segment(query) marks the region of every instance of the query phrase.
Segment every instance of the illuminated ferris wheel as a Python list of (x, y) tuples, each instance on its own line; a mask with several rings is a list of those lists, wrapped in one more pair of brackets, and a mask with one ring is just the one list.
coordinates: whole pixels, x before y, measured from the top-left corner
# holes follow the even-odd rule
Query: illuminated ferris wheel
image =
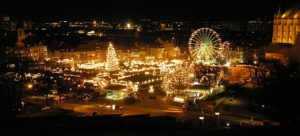
[(189, 48), (190, 54), (192, 58), (195, 63), (212, 64), (219, 63), (216, 61), (218, 61), (220, 56), (222, 45), (221, 39), (218, 33), (213, 30), (209, 28), (201, 28), (199, 29), (198, 29), (192, 33), (188, 43), (189, 44)]

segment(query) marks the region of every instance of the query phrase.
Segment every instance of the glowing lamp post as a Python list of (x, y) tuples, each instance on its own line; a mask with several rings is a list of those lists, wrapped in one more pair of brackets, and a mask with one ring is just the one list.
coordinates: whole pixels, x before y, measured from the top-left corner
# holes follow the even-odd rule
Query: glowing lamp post
[(116, 109), (116, 105), (112, 105), (112, 109), (115, 110)]
[(131, 24), (129, 23), (127, 23), (126, 27), (127, 25), (127, 29), (130, 29), (131, 28)]
[(219, 119), (220, 113), (219, 112), (215, 112), (215, 114), (217, 118), (217, 126), (219, 126)]
[(230, 127), (230, 123), (228, 121), (226, 124), (226, 127)]
[(33, 87), (33, 85), (32, 84), (28, 84), (27, 87), (27, 89), (32, 89)]
[(23, 100), (21, 103), (22, 107), (22, 111), (24, 111), (25, 102)]
[(201, 121), (201, 126), (203, 129), (204, 123), (203, 125), (204, 120), (204, 116), (200, 115), (202, 116), (199, 116), (199, 120)]

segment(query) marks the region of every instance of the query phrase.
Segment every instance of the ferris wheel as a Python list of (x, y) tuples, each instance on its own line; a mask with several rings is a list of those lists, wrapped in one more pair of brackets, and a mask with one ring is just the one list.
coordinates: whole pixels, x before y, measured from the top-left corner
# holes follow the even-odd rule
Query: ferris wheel
[(222, 47), (222, 44), (221, 39), (218, 33), (213, 30), (209, 28), (202, 28), (198, 29), (192, 33), (188, 43), (189, 44), (189, 48), (190, 54), (194, 62), (199, 63), (210, 64), (217, 63), (218, 60), (221, 52), (220, 51)]

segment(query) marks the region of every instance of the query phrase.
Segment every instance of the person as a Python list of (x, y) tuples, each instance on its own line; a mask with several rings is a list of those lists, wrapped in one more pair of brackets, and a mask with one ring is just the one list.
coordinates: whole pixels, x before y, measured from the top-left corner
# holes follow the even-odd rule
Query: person
[(94, 112), (93, 112), (91, 116), (94, 117), (95, 117), (98, 112), (96, 111)]

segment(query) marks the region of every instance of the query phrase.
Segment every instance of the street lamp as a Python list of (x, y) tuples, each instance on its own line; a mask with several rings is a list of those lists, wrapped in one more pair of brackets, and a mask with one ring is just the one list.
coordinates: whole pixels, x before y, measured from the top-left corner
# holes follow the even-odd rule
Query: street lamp
[(116, 106), (114, 105), (112, 105), (112, 109), (115, 110)]
[(22, 101), (21, 103), (22, 107), (23, 108), (24, 108), (25, 102)]
[(25, 103), (26, 102), (22, 101), (21, 100), (22, 112), (24, 112), (24, 109)]
[(215, 112), (215, 114), (217, 118), (217, 126), (219, 126), (219, 120), (220, 112)]
[(33, 85), (32, 84), (28, 84), (27, 87), (28, 89), (32, 89), (33, 87)]
[(131, 24), (129, 23), (127, 23), (127, 29), (130, 29), (131, 28)]
[(227, 127), (230, 127), (230, 123), (228, 121), (226, 124)]
[(261, 105), (262, 113), (264, 111), (265, 105), (263, 105), (265, 104)]
[(201, 126), (203, 129), (204, 123), (203, 125), (204, 120), (204, 116), (200, 115), (202, 116), (199, 116), (199, 120), (201, 121)]

